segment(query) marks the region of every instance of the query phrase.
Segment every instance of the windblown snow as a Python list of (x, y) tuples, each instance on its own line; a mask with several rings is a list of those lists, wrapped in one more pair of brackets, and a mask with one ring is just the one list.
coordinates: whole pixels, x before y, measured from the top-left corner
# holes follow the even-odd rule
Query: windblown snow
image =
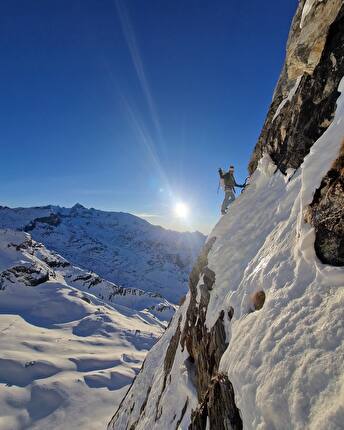
[[(118, 286), (103, 280), (94, 274), (72, 266), (60, 256), (47, 250), (43, 245), (33, 241), (27, 233), (5, 229), (0, 231), (0, 430), (44, 429), (69, 430), (84, 428), (88, 430), (105, 428), (115, 407), (119, 403), (142, 364), (147, 352), (162, 334), (170, 314), (159, 308), (159, 304), (172, 306), (157, 296), (120, 294), (113, 300), (106, 295), (117, 292)], [(95, 296), (94, 292), (104, 296), (104, 301)], [(92, 286), (94, 279), (99, 281)]]
[[(344, 268), (323, 265), (317, 258), (314, 251), (314, 231), (304, 220), (304, 212), (320, 182), (337, 156), (344, 134), (344, 78), (339, 87), (340, 94), (334, 120), (328, 129), (314, 145), (300, 168), (291, 175), (282, 176), (267, 154), (261, 159), (247, 189), (232, 205), (228, 214), (223, 217), (208, 237), (216, 240), (208, 256), (208, 267), (216, 273), (216, 280), (210, 295), (206, 324), (210, 330), (223, 310), (228, 311), (231, 305), (234, 310), (233, 320), (225, 322), (229, 345), (221, 360), (220, 371), (227, 374), (234, 387), (236, 405), (239, 409), (245, 429), (289, 429), (336, 430), (343, 429), (344, 417), (344, 321), (343, 317), (344, 299)], [(191, 412), (197, 404), (197, 395), (193, 381), (193, 374), (187, 359), (188, 354), (179, 344), (167, 385), (163, 391), (164, 365), (161, 350), (165, 352), (180, 320), (182, 331), (189, 297), (175, 315), (171, 325), (162, 338), (147, 356), (143, 370), (139, 374), (109, 428), (118, 430), (128, 428), (135, 422), (135, 430), (175, 428), (177, 422), (180, 429), (186, 430), (190, 423)], [(261, 310), (253, 311), (252, 292), (265, 291), (266, 299)], [(145, 403), (144, 414), (140, 407)]]

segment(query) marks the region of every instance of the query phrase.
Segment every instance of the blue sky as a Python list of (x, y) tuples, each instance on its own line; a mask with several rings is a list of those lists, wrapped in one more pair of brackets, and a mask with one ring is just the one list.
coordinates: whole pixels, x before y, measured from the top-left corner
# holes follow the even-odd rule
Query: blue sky
[[(242, 182), (247, 174), (247, 165), (261, 128), (283, 63), (287, 36), (297, 1), (274, 0), (241, 2), (229, 0), (12, 0), (0, 4), (0, 38), (2, 62), (0, 70), (0, 143), (1, 147), (0, 190), (0, 204), (11, 206), (45, 205), (49, 203), (70, 206), (79, 202), (87, 207), (128, 212), (144, 215), (151, 222), (172, 228), (208, 231), (219, 218), (219, 207), (222, 197), (217, 191), (218, 181), (217, 168), (235, 164), (237, 181)], [(177, 201), (183, 201), (190, 207), (190, 217), (179, 221), (172, 210)]]

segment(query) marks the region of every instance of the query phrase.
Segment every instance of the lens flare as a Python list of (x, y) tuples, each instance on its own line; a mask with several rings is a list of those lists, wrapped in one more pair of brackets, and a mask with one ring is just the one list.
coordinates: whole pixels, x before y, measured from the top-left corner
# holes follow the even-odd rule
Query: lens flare
[(176, 204), (174, 210), (176, 216), (180, 218), (187, 218), (188, 214), (189, 214), (189, 210), (188, 206), (184, 203), (182, 202), (180, 202)]

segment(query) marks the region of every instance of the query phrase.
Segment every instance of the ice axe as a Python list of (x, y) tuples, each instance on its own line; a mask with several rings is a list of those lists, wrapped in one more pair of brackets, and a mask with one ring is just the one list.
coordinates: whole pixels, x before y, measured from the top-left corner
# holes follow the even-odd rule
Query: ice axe
[(248, 181), (250, 177), (246, 177), (246, 178), (243, 185), (241, 192), (242, 193), (243, 193), (245, 189), (245, 188), (250, 184), (246, 182)]
[[(221, 178), (220, 178), (218, 183), (217, 194), (218, 195), (221, 184)], [(222, 172), (222, 168), (219, 168), (218, 170), (220, 173), (220, 169)]]

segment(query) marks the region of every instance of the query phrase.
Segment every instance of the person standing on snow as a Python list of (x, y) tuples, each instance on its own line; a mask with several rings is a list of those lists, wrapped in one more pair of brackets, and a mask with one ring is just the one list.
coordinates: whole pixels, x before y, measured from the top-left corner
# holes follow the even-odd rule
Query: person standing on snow
[(235, 199), (235, 187), (245, 188), (244, 187), (244, 185), (237, 184), (235, 179), (234, 176), (234, 167), (235, 166), (231, 165), (228, 172), (224, 173), (220, 167), (218, 171), (223, 190), (224, 188), (225, 195), (221, 208), (221, 213), (222, 215), (226, 214), (227, 209), (230, 203), (232, 203)]

